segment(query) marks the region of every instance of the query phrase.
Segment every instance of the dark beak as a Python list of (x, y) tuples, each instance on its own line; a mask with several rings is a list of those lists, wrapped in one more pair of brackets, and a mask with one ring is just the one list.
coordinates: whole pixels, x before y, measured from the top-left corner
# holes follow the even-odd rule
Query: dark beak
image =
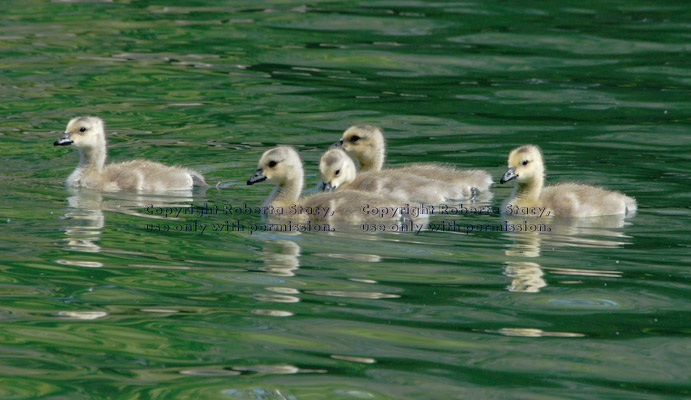
[(513, 179), (518, 177), (518, 176), (515, 172), (515, 167), (510, 167), (504, 174), (500, 180), (500, 183), (503, 184)]
[(69, 132), (65, 132), (59, 139), (54, 142), (54, 146), (64, 146), (72, 144), (73, 142), (70, 138), (70, 134)]
[(332, 185), (331, 182), (322, 182), (321, 190), (323, 191), (330, 192), (334, 190), (335, 189)]
[(259, 168), (255, 172), (247, 181), (247, 185), (250, 185), (261, 182), (267, 179), (267, 178), (263, 173), (263, 169)]
[(343, 141), (342, 139), (328, 147), (329, 150), (333, 148), (343, 148)]

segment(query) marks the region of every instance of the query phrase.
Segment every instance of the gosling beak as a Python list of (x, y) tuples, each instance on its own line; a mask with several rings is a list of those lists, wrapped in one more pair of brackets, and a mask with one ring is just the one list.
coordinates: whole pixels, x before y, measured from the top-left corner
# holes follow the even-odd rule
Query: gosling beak
[(322, 186), (321, 190), (323, 191), (330, 192), (334, 190), (335, 189), (332, 185), (331, 182), (322, 182)]
[(510, 167), (504, 174), (500, 180), (500, 183), (503, 184), (513, 179), (518, 177), (518, 176), (515, 172), (515, 167)]
[(343, 148), (343, 141), (342, 139), (328, 147), (329, 150), (335, 148)]
[(247, 180), (247, 185), (250, 185), (261, 182), (266, 180), (268, 178), (263, 174), (263, 170), (264, 169), (260, 168), (255, 171), (255, 173)]
[(72, 144), (73, 142), (70, 138), (70, 134), (69, 132), (65, 132), (59, 139), (54, 142), (54, 146), (64, 146)]

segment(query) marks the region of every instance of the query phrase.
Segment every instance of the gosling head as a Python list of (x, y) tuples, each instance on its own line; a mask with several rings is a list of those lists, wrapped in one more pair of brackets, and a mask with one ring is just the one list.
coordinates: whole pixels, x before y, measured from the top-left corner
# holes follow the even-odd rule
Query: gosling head
[(539, 147), (534, 145), (524, 145), (511, 151), (508, 160), (508, 168), (500, 180), (502, 184), (515, 179), (519, 183), (533, 182), (536, 178), (542, 178), (544, 174), (544, 170), (542, 153)]
[(68, 124), (64, 133), (54, 142), (54, 146), (62, 146), (73, 145), (78, 148), (93, 148), (105, 146), (105, 129), (103, 120), (97, 117), (87, 116), (72, 118)]
[(385, 143), (383, 133), (379, 127), (371, 125), (355, 125), (347, 129), (338, 143), (348, 154), (359, 160), (363, 169), (367, 169), (374, 168), (378, 170), (383, 165), (384, 159)]
[(353, 161), (341, 148), (334, 148), (329, 150), (321, 157), (319, 167), (323, 183), (322, 190), (329, 191), (334, 190), (346, 183), (353, 181), (356, 175), (356, 169)]
[(258, 168), (252, 176), (248, 179), (247, 184), (250, 185), (265, 181), (281, 184), (286, 184), (290, 179), (295, 179), (302, 170), (302, 164), (299, 156), (297, 152), (294, 148), (287, 146), (280, 146), (271, 149), (264, 152), (258, 163)]

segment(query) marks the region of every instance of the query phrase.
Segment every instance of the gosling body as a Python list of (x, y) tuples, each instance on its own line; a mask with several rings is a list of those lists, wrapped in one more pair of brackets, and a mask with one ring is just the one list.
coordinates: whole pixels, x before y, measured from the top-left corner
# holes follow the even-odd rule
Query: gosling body
[[(257, 170), (246, 182), (250, 185), (267, 180), (277, 185), (264, 203), (265, 207), (280, 208), (284, 210), (303, 210), (303, 213), (285, 212), (280, 217), (301, 221), (309, 220), (316, 221), (328, 221), (332, 220), (355, 223), (365, 220), (398, 220), (402, 217), (401, 210), (405, 205), (377, 194), (351, 190), (315, 194), (300, 198), (304, 180), (304, 173), (301, 160), (296, 150), (288, 146), (279, 146), (265, 152), (259, 161)], [(375, 209), (387, 209), (392, 211), (385, 215), (366, 212)]]
[(206, 186), (204, 178), (200, 173), (185, 167), (171, 166), (148, 160), (133, 160), (105, 165), (107, 155), (105, 127), (103, 120), (97, 117), (86, 116), (73, 118), (68, 124), (65, 132), (59, 139), (54, 142), (54, 146), (74, 146), (79, 150), (80, 158), (78, 166), (67, 178), (67, 185), (71, 187), (107, 191), (154, 192), (161, 192), (173, 190), (190, 190), (194, 186)]
[[(469, 197), (479, 192), (487, 192), (493, 184), (492, 177), (488, 172), (478, 169), (460, 169), (440, 163), (414, 163), (399, 167), (386, 169), (399, 171), (429, 179), (445, 182), (460, 187), (464, 193), (464, 197)], [(357, 159), (360, 165), (360, 172), (381, 171), (384, 165), (386, 146), (383, 134), (380, 128), (372, 125), (356, 125), (349, 128), (344, 132), (341, 139), (338, 143), (348, 154)]]
[(322, 157), (320, 161), (320, 172), (325, 190), (358, 190), (375, 193), (404, 201), (414, 201), (426, 203), (441, 203), (451, 200), (467, 197), (470, 193), (465, 193), (461, 187), (434, 179), (405, 172), (405, 169), (388, 169), (380, 171), (372, 171), (357, 173), (356, 167), (352, 159), (340, 148), (336, 147), (328, 150)]
[(512, 207), (525, 208), (535, 207), (544, 208), (545, 214), (564, 217), (590, 217), (633, 213), (637, 208), (636, 200), (619, 192), (609, 190), (599, 187), (576, 183), (565, 183), (544, 187), (544, 165), (542, 153), (539, 147), (534, 145), (524, 145), (511, 151), (508, 161), (508, 169), (500, 180), (502, 184), (512, 180), (516, 180), (516, 186), (511, 196), (503, 203), (502, 210)]

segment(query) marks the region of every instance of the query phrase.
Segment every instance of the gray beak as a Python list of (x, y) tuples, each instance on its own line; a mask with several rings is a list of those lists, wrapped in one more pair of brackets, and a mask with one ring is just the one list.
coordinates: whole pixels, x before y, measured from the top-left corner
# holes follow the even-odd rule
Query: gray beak
[(335, 189), (332, 185), (331, 182), (322, 182), (322, 185), (321, 190), (323, 191), (330, 192), (334, 190)]
[(72, 144), (73, 142), (70, 138), (70, 134), (69, 132), (65, 132), (61, 137), (54, 142), (54, 146), (64, 146)]
[(253, 185), (253, 184), (261, 182), (267, 179), (267, 178), (263, 173), (263, 169), (259, 168), (255, 172), (247, 181), (247, 185)]
[(500, 183), (503, 184), (519, 176), (515, 173), (515, 167), (510, 167), (504, 174), (500, 180)]
[(329, 150), (335, 148), (343, 148), (343, 141), (342, 139), (328, 147)]

